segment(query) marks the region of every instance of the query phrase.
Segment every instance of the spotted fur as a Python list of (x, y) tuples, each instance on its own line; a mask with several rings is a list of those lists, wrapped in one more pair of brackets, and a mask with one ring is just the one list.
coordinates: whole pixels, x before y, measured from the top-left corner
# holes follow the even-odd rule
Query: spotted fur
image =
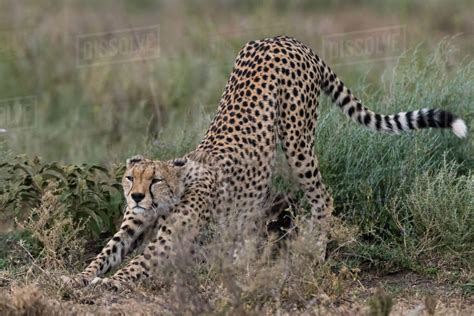
[[(149, 276), (172, 255), (178, 240), (192, 241), (200, 230), (212, 219), (238, 211), (235, 227), (244, 235), (253, 229), (249, 223), (254, 223), (255, 210), (264, 204), (271, 180), (277, 142), (280, 142), (290, 168), (294, 174), (310, 205), (312, 217), (308, 220), (320, 233), (320, 259), (324, 258), (329, 219), (332, 211), (332, 199), (322, 181), (314, 147), (318, 100), (321, 91), (329, 95), (333, 102), (352, 120), (372, 130), (394, 133), (423, 128), (451, 128), (460, 138), (466, 134), (465, 122), (448, 112), (438, 109), (425, 109), (389, 115), (381, 115), (366, 108), (361, 103), (326, 64), (309, 48), (295, 39), (282, 36), (247, 43), (239, 53), (221, 99), (217, 113), (204, 138), (194, 151), (179, 160), (163, 162), (146, 160), (142, 157), (135, 157), (129, 160), (123, 184), (128, 207), (120, 230), (81, 275), (85, 283), (100, 281), (117, 285)], [(97, 279), (119, 263), (132, 248), (133, 243), (146, 231), (152, 231), (156, 230), (142, 254), (109, 279)]]

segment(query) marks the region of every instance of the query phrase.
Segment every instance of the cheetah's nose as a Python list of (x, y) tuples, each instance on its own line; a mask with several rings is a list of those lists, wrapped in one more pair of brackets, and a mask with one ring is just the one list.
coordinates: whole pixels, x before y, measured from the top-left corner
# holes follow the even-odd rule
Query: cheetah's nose
[(141, 202), (144, 199), (145, 195), (145, 194), (137, 192), (131, 194), (132, 199), (137, 203)]

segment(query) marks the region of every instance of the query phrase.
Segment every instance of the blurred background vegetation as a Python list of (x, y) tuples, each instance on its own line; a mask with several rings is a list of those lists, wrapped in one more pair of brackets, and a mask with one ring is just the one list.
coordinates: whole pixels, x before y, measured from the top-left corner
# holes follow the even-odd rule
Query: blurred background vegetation
[[(0, 211), (5, 220), (38, 206), (50, 178), (59, 183), (60, 200), (76, 219), (92, 217), (91, 236), (113, 232), (113, 221), (120, 217), (120, 188), (114, 187), (124, 159), (139, 152), (154, 158), (165, 159), (186, 153), (199, 142), (213, 116), (237, 52), (249, 40), (284, 34), (298, 38), (309, 45), (331, 65), (335, 56), (324, 56), (324, 39), (336, 34), (372, 30), (394, 26), (401, 27), (405, 35), (397, 56), (376, 61), (332, 66), (334, 70), (368, 107), (388, 114), (423, 107), (441, 107), (463, 116), (472, 132), (474, 128), (474, 75), (472, 57), (474, 50), (474, 2), (468, 0), (452, 1), (377, 1), (373, 0), (339, 1), (319, 0), (275, 1), (150, 1), (0, 1), (0, 104), (11, 104), (12, 99), (31, 98), (34, 106), (22, 113), (24, 125), (9, 129), (8, 120), (0, 118), (6, 126), (0, 126)], [(336, 214), (360, 229), (359, 245), (346, 251), (356, 261), (365, 261), (393, 269), (407, 268), (418, 269), (422, 256), (447, 256), (445, 261), (468, 267), (468, 257), (472, 258), (474, 205), (474, 137), (459, 140), (447, 131), (426, 131), (397, 136), (377, 135), (349, 122), (323, 97), (317, 133), (317, 148), (323, 176), (335, 198)], [(80, 39), (96, 33), (105, 38), (118, 31), (155, 26), (159, 31), (159, 54), (151, 59), (94, 65), (78, 65)], [(284, 168), (278, 174), (288, 182)]]
[[(351, 2), (339, 1), (237, 1), (228, 0), (200, 2), (190, 1), (21, 1), (1, 0), (0, 8), (0, 100), (30, 96), (36, 99), (35, 124), (26, 129), (12, 130), (0, 134), (13, 152), (41, 156), (48, 160), (72, 163), (92, 162), (106, 164), (124, 159), (134, 153), (151, 151), (158, 156), (170, 156), (189, 148), (176, 149), (176, 139), (191, 146), (198, 142), (214, 112), (238, 51), (246, 41), (281, 34), (293, 36), (305, 42), (319, 54), (323, 56), (323, 37), (338, 33), (368, 30), (392, 26), (404, 26), (406, 38), (402, 48), (412, 49), (423, 42), (423, 52), (430, 52), (443, 37), (455, 35), (456, 52), (448, 56), (452, 65), (474, 51), (474, 23), (472, 17), (474, 6), (471, 1), (382, 1), (360, 0)], [(121, 30), (157, 26), (159, 30), (159, 58), (141, 61), (114, 63), (88, 67), (78, 67), (78, 37), (99, 32), (106, 35)], [(396, 60), (392, 60), (335, 67), (337, 73), (364, 101), (366, 93), (387, 93)], [(436, 102), (422, 106), (437, 106), (442, 105)], [(331, 65), (331, 55), (327, 61)]]

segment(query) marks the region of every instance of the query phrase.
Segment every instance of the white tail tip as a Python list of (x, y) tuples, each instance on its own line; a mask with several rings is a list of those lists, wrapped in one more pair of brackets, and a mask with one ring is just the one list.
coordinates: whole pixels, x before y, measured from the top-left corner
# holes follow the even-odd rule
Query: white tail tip
[(456, 119), (452, 124), (452, 130), (455, 135), (460, 138), (462, 138), (466, 137), (467, 131), (467, 127), (465, 123), (462, 119)]

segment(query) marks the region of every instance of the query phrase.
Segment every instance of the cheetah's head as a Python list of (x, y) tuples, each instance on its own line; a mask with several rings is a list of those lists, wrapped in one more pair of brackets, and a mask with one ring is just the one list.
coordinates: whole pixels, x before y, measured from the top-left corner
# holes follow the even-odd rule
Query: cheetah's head
[(173, 206), (179, 202), (183, 189), (181, 175), (184, 163), (164, 161), (157, 161), (146, 159), (142, 156), (135, 156), (127, 160), (126, 170), (123, 178), (122, 183), (128, 207), (133, 210), (134, 213), (153, 212), (163, 215), (167, 214)]

